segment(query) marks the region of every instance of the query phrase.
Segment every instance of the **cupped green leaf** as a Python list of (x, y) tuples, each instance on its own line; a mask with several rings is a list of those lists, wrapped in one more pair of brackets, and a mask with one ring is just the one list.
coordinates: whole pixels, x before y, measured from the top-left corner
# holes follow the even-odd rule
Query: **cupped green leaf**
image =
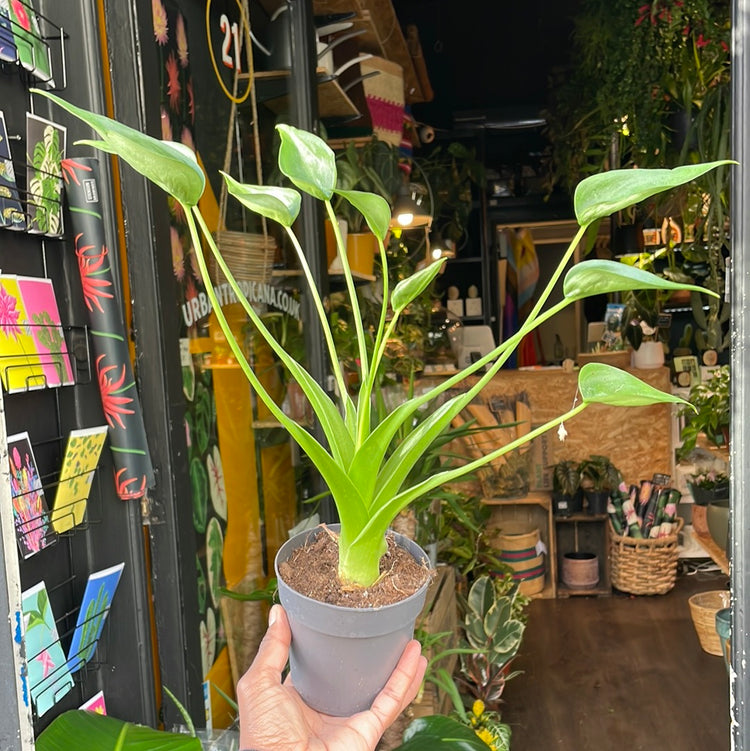
[(278, 158), (279, 168), (299, 189), (320, 200), (330, 200), (336, 184), (336, 166), (334, 153), (322, 139), (314, 134), (284, 123), (275, 125), (281, 140)]
[(563, 284), (563, 290), (565, 298), (572, 301), (596, 294), (605, 294), (613, 292), (644, 289), (678, 290), (685, 289), (702, 292), (719, 297), (716, 293), (696, 285), (678, 283), (644, 270), (618, 261), (600, 260), (588, 260), (574, 265), (566, 274)]
[(400, 281), (394, 288), (391, 298), (391, 305), (395, 313), (399, 314), (431, 284), (438, 274), (443, 264), (443, 260), (439, 260), (417, 271), (407, 278)]
[(275, 186), (260, 186), (240, 183), (221, 170), (229, 194), (236, 198), (248, 209), (258, 214), (274, 221), (286, 228), (291, 227), (298, 216), (301, 204), (301, 196), (296, 190)]
[(186, 206), (196, 206), (205, 188), (205, 176), (193, 152), (183, 145), (156, 139), (109, 118), (77, 107), (49, 92), (31, 88), (32, 92), (46, 97), (90, 126), (101, 137), (102, 141), (84, 140), (77, 142), (89, 145), (120, 157), (138, 172)]
[(82, 710), (69, 710), (55, 718), (45, 730), (40, 734), (35, 743), (36, 751), (69, 751), (72, 747), (79, 751), (199, 751), (202, 747), (200, 739), (184, 734), (169, 733), (130, 723), (113, 717)]
[(615, 212), (633, 205), (661, 192), (672, 189), (698, 178), (719, 166), (737, 163), (730, 160), (722, 160), (712, 162), (682, 166), (672, 169), (630, 169), (612, 170), (591, 176), (581, 181), (575, 190), (574, 201), (575, 214), (580, 225), (586, 226), (596, 220), (609, 216)]
[(398, 747), (398, 751), (487, 751), (488, 747), (484, 741), (479, 738), (471, 728), (449, 717), (441, 715), (433, 715), (425, 717), (417, 718), (409, 725), (404, 733), (404, 743)]
[(389, 228), (389, 224), (391, 217), (391, 210), (389, 205), (383, 197), (373, 193), (353, 190), (334, 189), (334, 193), (342, 197), (362, 214), (369, 228), (378, 239), (384, 241)]
[(579, 389), (584, 403), (596, 403), (614, 406), (644, 406), (660, 403), (670, 403), (689, 404), (685, 400), (677, 396), (652, 387), (624, 370), (600, 363), (588, 363), (580, 369), (578, 380)]

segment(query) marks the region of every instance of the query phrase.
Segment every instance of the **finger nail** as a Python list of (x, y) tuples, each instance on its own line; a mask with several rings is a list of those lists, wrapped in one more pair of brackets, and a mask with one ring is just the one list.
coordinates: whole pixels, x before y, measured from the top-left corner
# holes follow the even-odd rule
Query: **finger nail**
[(277, 607), (275, 604), (270, 610), (269, 614), (268, 623), (269, 627), (273, 625), (277, 619), (278, 615)]

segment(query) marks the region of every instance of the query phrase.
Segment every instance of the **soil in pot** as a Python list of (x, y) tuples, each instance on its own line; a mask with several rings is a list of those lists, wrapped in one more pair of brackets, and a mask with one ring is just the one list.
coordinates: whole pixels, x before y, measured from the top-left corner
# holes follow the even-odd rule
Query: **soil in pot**
[(418, 590), (432, 574), (431, 570), (417, 562), (409, 552), (396, 544), (392, 535), (387, 536), (388, 550), (380, 563), (381, 577), (377, 582), (367, 589), (344, 587), (338, 577), (338, 545), (336, 536), (330, 532), (326, 534), (320, 534), (311, 542), (295, 550), (288, 560), (279, 564), (279, 573), (288, 586), (301, 594), (321, 602), (346, 607), (365, 608), (389, 605), (404, 599)]

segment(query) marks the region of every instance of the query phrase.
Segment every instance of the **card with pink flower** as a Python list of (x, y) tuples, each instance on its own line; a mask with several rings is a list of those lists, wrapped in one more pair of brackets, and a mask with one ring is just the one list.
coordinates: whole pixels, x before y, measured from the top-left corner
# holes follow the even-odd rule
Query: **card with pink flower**
[(15, 530), (19, 549), (25, 560), (50, 545), (57, 537), (51, 526), (51, 521), (42, 483), (28, 432), (22, 432), (8, 437), (8, 449), (10, 469), (11, 492)]
[(59, 637), (57, 627), (50, 604), (45, 582), (42, 581), (22, 593), (22, 606), (28, 687), (37, 716), (41, 717), (71, 690), (74, 684)]

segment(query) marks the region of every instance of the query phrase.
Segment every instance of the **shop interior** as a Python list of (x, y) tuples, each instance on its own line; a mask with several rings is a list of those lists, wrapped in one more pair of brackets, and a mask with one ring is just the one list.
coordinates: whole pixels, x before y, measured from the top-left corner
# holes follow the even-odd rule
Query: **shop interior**
[[(471, 394), (440, 431), (424, 427), (437, 404), (415, 413), (388, 449), (408, 461), (409, 434), (432, 435), (393, 494), (493, 454), (472, 472), (431, 488), (391, 515), (391, 528), (421, 547), (435, 570), (415, 626), (431, 667), (421, 692), (383, 737), (377, 749), (422, 748), (435, 720), (491, 749), (598, 748), (620, 737), (625, 748), (730, 748), (730, 309), (725, 293), (731, 247), (730, 166), (666, 183), (579, 230), (577, 184), (591, 175), (728, 160), (731, 149), (730, 6), (725, 2), (655, 3), (639, 8), (597, 0), (516, 4), (422, 0), (129, 0), (125, 3), (27, 1), (0, 11), (0, 403), (2, 571), (0, 579), (19, 628), (0, 639), (0, 650), (17, 678), (0, 690), (10, 712), (0, 724), (0, 746), (16, 751), (83, 745), (91, 710), (112, 718), (107, 734), (136, 723), (181, 748), (238, 749), (236, 685), (256, 654), (278, 586), (277, 557), (288, 538), (347, 519), (313, 439), (340, 458), (316, 393), (354, 405), (371, 389), (372, 412), (356, 430), (374, 430), (385, 415), (437, 388), (443, 401)], [(66, 102), (190, 150), (206, 181), (194, 203), (206, 232), (192, 226), (193, 209), (147, 172), (95, 148), (89, 123)], [(236, 185), (288, 188), (295, 182), (280, 158), (286, 125), (317, 133), (330, 148), (338, 176), (330, 216), (308, 195), (287, 226), (266, 216)], [(587, 392), (586, 377), (602, 365), (644, 384), (650, 395), (620, 403)], [(345, 191), (374, 192), (388, 209), (380, 251), (366, 206), (353, 206)], [(616, 263), (624, 278), (650, 271), (651, 287), (600, 285), (612, 267)], [(399, 282), (432, 269), (432, 279), (399, 308)], [(569, 291), (590, 261), (604, 264), (580, 296)], [(504, 615), (477, 641), (488, 606)], [(688, 684), (697, 702), (676, 702)]]

